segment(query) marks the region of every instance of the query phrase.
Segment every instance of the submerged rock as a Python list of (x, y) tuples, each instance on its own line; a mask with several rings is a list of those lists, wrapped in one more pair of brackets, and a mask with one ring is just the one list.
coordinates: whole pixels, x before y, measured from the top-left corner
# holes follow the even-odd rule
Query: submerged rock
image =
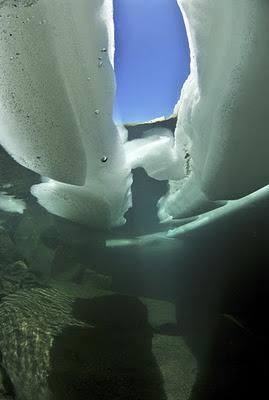
[(6, 373), (6, 372), (4, 368), (0, 366), (0, 400), (13, 400), (15, 399), (14, 395), (14, 389), (12, 384), (9, 378)]
[(17, 399), (38, 400), (49, 400), (49, 389), (47, 383), (47, 379), (49, 368), (49, 352), (53, 341), (53, 337), (60, 333), (61, 329), (67, 324), (77, 323), (71, 315), (71, 299), (60, 291), (54, 290), (31, 289), (29, 290), (21, 291), (6, 298), (4, 302), (0, 304), (0, 318), (2, 328), (0, 334), (0, 347), (2, 355), (2, 363), (15, 388)]
[[(167, 303), (141, 300), (134, 297), (95, 291), (93, 298), (77, 298), (75, 291), (54, 288), (21, 290), (7, 297), (0, 305), (0, 347), (2, 354), (2, 366), (6, 371), (15, 389), (16, 399), (39, 400), (148, 400), (177, 400), (180, 392), (180, 399), (187, 400), (195, 378), (194, 374), (195, 362), (188, 348), (180, 337), (155, 335), (151, 326), (171, 318), (172, 308), (167, 307)], [(160, 316), (155, 313), (162, 304), (161, 310), (167, 315)], [(174, 372), (170, 374), (171, 367)]]
[(53, 224), (53, 217), (46, 212), (40, 207), (36, 205), (35, 206), (29, 207), (16, 226), (14, 234), (14, 240), (17, 250), (27, 261), (32, 270), (36, 271), (44, 276), (50, 275), (49, 274), (54, 255), (54, 250), (45, 245), (42, 240), (42, 233)]
[(127, 296), (112, 295), (97, 297), (90, 299), (77, 299), (57, 289), (32, 289), (27, 291), (21, 291), (6, 298), (0, 306), (0, 321), (2, 328), (0, 335), (0, 346), (2, 353), (2, 365), (6, 370), (15, 388), (17, 398), (31, 400), (62, 400), (84, 400), (88, 398), (97, 399), (166, 400), (161, 374), (151, 350), (153, 332), (148, 322), (147, 309), (139, 299)]
[(112, 278), (109, 276), (101, 274), (89, 268), (87, 268), (83, 271), (82, 282), (80, 282), (84, 285), (94, 285), (96, 288), (101, 289), (109, 290), (112, 286)]
[(40, 283), (35, 275), (31, 272), (27, 266), (24, 261), (19, 260), (12, 264), (6, 265), (0, 265), (0, 299), (10, 294), (14, 293), (20, 289), (26, 289), (34, 287), (39, 287)]
[(15, 259), (16, 248), (7, 231), (2, 228), (0, 228), (0, 260), (7, 262)]

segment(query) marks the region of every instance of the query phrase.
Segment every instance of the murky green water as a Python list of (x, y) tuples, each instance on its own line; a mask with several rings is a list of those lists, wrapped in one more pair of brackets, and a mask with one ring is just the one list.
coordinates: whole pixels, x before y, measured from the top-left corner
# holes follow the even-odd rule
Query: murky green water
[[(1, 212), (0, 251), (0, 310), (1, 332), (0, 338), (1, 362), (1, 399), (87, 399), (180, 400), (244, 398), (248, 391), (255, 391), (257, 370), (262, 375), (266, 370), (266, 324), (268, 271), (266, 261), (268, 226), (265, 203), (233, 218), (230, 222), (220, 223), (176, 241), (173, 245), (160, 242), (122, 247), (106, 247), (106, 240), (121, 237), (134, 238), (135, 233), (142, 234), (156, 231), (157, 223), (154, 213), (150, 214), (150, 205), (163, 190), (162, 183), (157, 184), (138, 171), (134, 178), (134, 193), (139, 203), (130, 213), (127, 225), (109, 233), (87, 229), (49, 214), (29, 196), (28, 188), (39, 179), (35, 174), (19, 166), (1, 149), (1, 184), (5, 191), (24, 200), (28, 206), (23, 214)], [(147, 186), (147, 209), (141, 207), (144, 191)]]

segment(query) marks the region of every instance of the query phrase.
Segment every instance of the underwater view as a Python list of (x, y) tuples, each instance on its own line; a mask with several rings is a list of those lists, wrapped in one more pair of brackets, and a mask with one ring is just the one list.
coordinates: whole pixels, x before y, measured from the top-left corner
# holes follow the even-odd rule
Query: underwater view
[(269, 95), (269, 0), (0, 0), (0, 400), (237, 400), (266, 398), (269, 356), (267, 317), (269, 306)]

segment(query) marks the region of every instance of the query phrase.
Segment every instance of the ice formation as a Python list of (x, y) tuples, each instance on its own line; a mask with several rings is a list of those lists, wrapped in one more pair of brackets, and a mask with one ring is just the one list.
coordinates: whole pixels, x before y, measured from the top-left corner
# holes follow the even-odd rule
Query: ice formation
[[(175, 133), (162, 130), (147, 133), (144, 137), (128, 142), (124, 129), (116, 126), (112, 118), (114, 87), (113, 61), (114, 47), (113, 14), (112, 0), (81, 0), (35, 1), (29, 7), (21, 0), (15, 8), (10, 1), (1, 2), (0, 63), (0, 142), (16, 161), (42, 175), (48, 177), (47, 181), (33, 187), (32, 192), (43, 206), (53, 213), (80, 223), (102, 227), (116, 226), (125, 223), (124, 214), (131, 205), (131, 170), (143, 166), (149, 176), (159, 180), (170, 180), (169, 193), (158, 202), (160, 221), (178, 220), (180, 227), (168, 235), (175, 236), (234, 211), (265, 194), (267, 190), (258, 190), (269, 183), (268, 153), (269, 105), (267, 86), (269, 79), (269, 54), (267, 40), (269, 33), (269, 2), (264, 0), (176, 0), (183, 14), (187, 30), (191, 54), (191, 72), (184, 86), (175, 111), (178, 117)], [(206, 213), (196, 220), (188, 219)], [(247, 197), (257, 190), (254, 197)]]
[(106, 240), (106, 247), (114, 248), (117, 247), (135, 247), (156, 246), (156, 249), (166, 249), (164, 250), (175, 248), (179, 249), (183, 242), (174, 239), (182, 239), (193, 232), (198, 231), (215, 223), (225, 221), (226, 222), (233, 217), (233, 215), (240, 212), (249, 215), (260, 206), (264, 207), (264, 200), (268, 201), (269, 195), (269, 187), (268, 185), (240, 199), (227, 201), (223, 206), (218, 208), (213, 211), (204, 212), (203, 214), (188, 218), (174, 219), (166, 223), (170, 225), (170, 229), (152, 234), (148, 234), (126, 239), (119, 239), (111, 238)]
[(269, 109), (268, 90), (267, 83), (269, 79), (269, 52), (266, 38), (269, 34), (268, 16), (269, 12), (269, 2), (262, 0), (230, 0), (224, 1), (202, 0), (177, 0), (183, 14), (188, 33), (191, 55), (191, 73), (183, 88), (181, 96), (176, 108), (178, 119), (175, 135), (176, 148), (178, 151), (185, 146), (191, 156), (190, 164), (191, 172), (187, 178), (179, 184), (179, 190), (171, 191), (159, 204), (159, 214), (162, 219), (173, 217), (177, 218), (200, 213), (201, 207), (212, 207), (212, 200), (225, 200), (241, 198), (269, 183), (268, 153)]
[(149, 176), (155, 179), (160, 180), (174, 179), (178, 180), (184, 177), (183, 168), (183, 164), (181, 160), (178, 160), (174, 143), (174, 137), (168, 129), (156, 128), (155, 129), (147, 130), (142, 138), (131, 140), (133, 141), (128, 141), (124, 144), (127, 161), (129, 166), (132, 170), (138, 167), (143, 167)]
[(18, 199), (11, 195), (9, 195), (5, 192), (0, 192), (0, 210), (7, 212), (16, 213), (22, 214), (26, 208), (26, 204), (25, 203), (22, 199)]
[[(130, 187), (131, 175), (126, 163), (121, 135), (112, 119), (112, 108), (114, 92), (113, 57), (114, 50), (112, 0), (59, 0), (55, 1), (39, 0), (28, 6), (22, 0), (15, 8), (12, 1), (1, 3), (0, 62), (0, 142), (16, 161), (51, 180), (33, 187), (32, 192), (43, 206), (53, 213), (79, 222), (107, 227), (124, 223), (124, 215), (131, 203)], [(104, 156), (107, 161), (102, 163)]]

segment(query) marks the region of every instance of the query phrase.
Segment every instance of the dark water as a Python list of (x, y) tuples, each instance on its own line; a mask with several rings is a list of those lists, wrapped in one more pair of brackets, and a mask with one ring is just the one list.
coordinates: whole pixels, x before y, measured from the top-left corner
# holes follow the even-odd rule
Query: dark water
[[(1, 212), (0, 249), (0, 341), (1, 361), (0, 399), (97, 400), (183, 400), (259, 398), (258, 391), (266, 389), (268, 368), (268, 234), (269, 218), (267, 201), (226, 221), (196, 232), (177, 242), (172, 248), (158, 245), (148, 247), (105, 248), (103, 232), (91, 231), (50, 215), (36, 204), (29, 194), (29, 187), (38, 180), (38, 176), (19, 166), (1, 149), (0, 158), (0, 177), (2, 185), (13, 183), (6, 191), (27, 201), (27, 210), (21, 215)], [(116, 232), (117, 236), (140, 234), (156, 231), (158, 224), (154, 205), (166, 188), (166, 184), (154, 182), (138, 169), (134, 177), (134, 194), (136, 207), (129, 212), (127, 225)], [(128, 129), (132, 138), (139, 134), (139, 126)], [(172, 126), (175, 121), (165, 122)]]

